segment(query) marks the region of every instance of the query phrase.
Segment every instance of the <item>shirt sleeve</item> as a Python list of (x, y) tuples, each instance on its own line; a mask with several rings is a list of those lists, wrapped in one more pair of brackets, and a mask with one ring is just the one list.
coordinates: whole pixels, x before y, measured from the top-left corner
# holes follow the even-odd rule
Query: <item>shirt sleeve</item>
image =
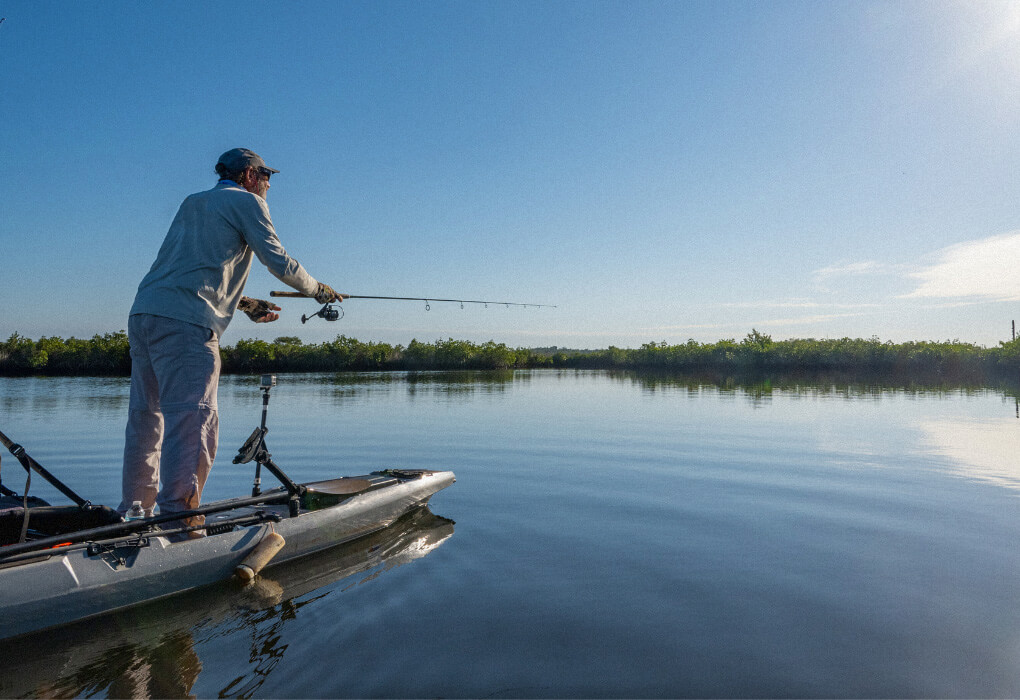
[(274, 276), (287, 285), (307, 295), (317, 294), (319, 284), (317, 280), (307, 273), (301, 264), (286, 252), (276, 233), (265, 201), (257, 195), (251, 195), (252, 206), (247, 208), (242, 234), (257, 258)]

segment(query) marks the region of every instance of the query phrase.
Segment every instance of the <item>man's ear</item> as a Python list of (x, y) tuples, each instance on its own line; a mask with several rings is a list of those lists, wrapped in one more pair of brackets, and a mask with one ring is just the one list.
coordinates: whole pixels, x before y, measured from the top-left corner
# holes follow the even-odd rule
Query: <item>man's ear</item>
[(257, 171), (251, 166), (245, 168), (241, 175), (241, 181), (239, 184), (245, 189), (249, 191), (253, 191), (257, 185), (258, 181)]

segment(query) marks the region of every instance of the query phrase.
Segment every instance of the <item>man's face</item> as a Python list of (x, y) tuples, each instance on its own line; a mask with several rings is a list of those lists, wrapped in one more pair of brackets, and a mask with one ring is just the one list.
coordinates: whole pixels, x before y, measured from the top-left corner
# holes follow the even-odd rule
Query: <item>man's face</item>
[(267, 197), (268, 190), (270, 186), (269, 180), (271, 175), (268, 171), (264, 172), (256, 170), (254, 174), (256, 179), (255, 188), (254, 192), (264, 199)]

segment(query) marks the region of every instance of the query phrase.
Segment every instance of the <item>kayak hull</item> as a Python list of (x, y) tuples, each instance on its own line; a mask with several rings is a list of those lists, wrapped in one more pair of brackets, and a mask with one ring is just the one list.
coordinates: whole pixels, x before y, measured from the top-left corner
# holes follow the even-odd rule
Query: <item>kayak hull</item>
[[(283, 536), (285, 544), (272, 561), (273, 566), (340, 544), (385, 528), (410, 511), (427, 504), (432, 495), (456, 481), (453, 473), (448, 471), (424, 471), (404, 474), (385, 486), (338, 497), (336, 504), (304, 511), (290, 518), (285, 505), (248, 507), (245, 512), (272, 511), (283, 516), (278, 522), (255, 524), (174, 544), (155, 533), (108, 540), (87, 548), (43, 550), (39, 557), (0, 565), (0, 640), (123, 609), (231, 578), (235, 569), (271, 530)], [(208, 517), (205, 523), (214, 533), (217, 517)], [(227, 511), (218, 518), (236, 517), (240, 512)]]

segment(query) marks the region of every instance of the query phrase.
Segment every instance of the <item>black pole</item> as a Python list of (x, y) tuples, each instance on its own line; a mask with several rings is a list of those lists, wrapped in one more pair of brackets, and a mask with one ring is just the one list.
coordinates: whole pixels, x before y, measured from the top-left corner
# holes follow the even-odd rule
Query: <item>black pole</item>
[(80, 508), (88, 508), (92, 506), (91, 502), (83, 498), (50, 473), (30, 456), (22, 446), (12, 441), (0, 431), (0, 442), (15, 456), (26, 471), (30, 473), (34, 470), (48, 482), (69, 498)]
[[(263, 391), (262, 413), (260, 431), (261, 429), (260, 447), (264, 448), (264, 437), (267, 430), (266, 426), (268, 405), (270, 396), (270, 389), (264, 386)], [(261, 494), (260, 483), (261, 483), (260, 474), (262, 464), (260, 461), (256, 463), (255, 477), (251, 496), (256, 497)]]

